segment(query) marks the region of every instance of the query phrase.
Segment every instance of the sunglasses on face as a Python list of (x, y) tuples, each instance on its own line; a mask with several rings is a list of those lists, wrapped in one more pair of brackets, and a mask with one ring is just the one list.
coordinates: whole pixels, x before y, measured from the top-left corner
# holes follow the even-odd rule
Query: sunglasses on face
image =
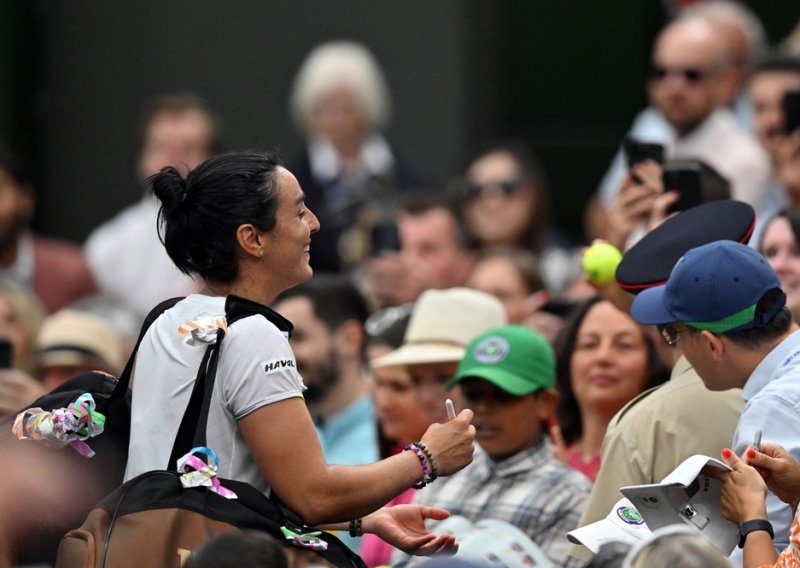
[(677, 329), (673, 324), (668, 324), (666, 325), (661, 325), (657, 326), (658, 329), (665, 341), (669, 346), (674, 346), (676, 345), (679, 333), (686, 331), (688, 331), (688, 328), (681, 329)]
[(672, 75), (679, 76), (684, 79), (687, 83), (698, 83), (710, 74), (706, 71), (695, 68), (669, 68), (658, 65), (653, 65), (651, 71), (651, 78), (657, 81), (660, 81)]
[(516, 179), (505, 180), (482, 183), (467, 182), (466, 187), (466, 198), (471, 199), (481, 197), (492, 191), (499, 191), (503, 196), (508, 197), (516, 194), (522, 189), (522, 180)]

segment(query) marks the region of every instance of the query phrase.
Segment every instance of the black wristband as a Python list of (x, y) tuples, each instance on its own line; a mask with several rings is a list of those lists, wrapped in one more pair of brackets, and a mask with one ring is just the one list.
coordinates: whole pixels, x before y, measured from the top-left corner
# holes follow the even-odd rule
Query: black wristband
[(748, 534), (755, 531), (767, 531), (771, 539), (774, 538), (774, 533), (772, 525), (768, 520), (762, 519), (754, 519), (752, 520), (745, 521), (739, 524), (739, 533), (740, 537), (738, 545), (739, 548), (743, 548)]
[(360, 537), (363, 535), (362, 526), (362, 518), (357, 518), (349, 521), (349, 535), (352, 537)]

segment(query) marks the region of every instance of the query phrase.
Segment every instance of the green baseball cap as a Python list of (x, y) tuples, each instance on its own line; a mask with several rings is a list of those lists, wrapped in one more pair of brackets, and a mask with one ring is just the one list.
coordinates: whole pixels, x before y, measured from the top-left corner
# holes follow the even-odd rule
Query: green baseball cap
[(516, 396), (523, 396), (541, 389), (555, 388), (555, 354), (549, 342), (540, 334), (528, 328), (517, 325), (508, 325), (489, 330), (475, 338), (470, 342), (456, 374), (444, 387), (449, 390), (465, 379), (473, 377), (487, 380), (506, 392)]

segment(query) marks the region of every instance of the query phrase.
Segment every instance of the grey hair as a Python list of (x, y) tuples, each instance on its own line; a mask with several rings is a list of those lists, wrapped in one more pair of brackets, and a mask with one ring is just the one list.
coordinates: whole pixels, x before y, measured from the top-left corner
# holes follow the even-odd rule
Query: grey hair
[(765, 31), (763, 25), (757, 16), (749, 9), (741, 3), (730, 0), (707, 0), (697, 3), (681, 11), (678, 19), (688, 19), (695, 18), (705, 20), (713, 24), (730, 25), (738, 27), (745, 36), (747, 44), (748, 67), (751, 67), (759, 62), (767, 54), (767, 44)]
[(352, 88), (358, 102), (360, 102), (369, 127), (380, 129), (385, 128), (389, 123), (391, 111), (391, 100), (385, 77), (372, 53), (364, 45), (350, 41), (334, 41), (319, 45), (310, 52), (304, 61), (295, 79), (290, 100), (290, 112), (297, 127), (302, 131), (310, 131), (309, 122), (312, 114), (322, 98), (336, 85), (345, 82)]

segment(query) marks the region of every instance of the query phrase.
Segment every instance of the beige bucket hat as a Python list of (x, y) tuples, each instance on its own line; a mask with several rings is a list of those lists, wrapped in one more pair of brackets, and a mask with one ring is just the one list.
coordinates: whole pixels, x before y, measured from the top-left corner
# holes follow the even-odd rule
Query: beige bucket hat
[(36, 341), (36, 361), (39, 367), (67, 365), (96, 365), (97, 369), (116, 374), (120, 372), (125, 362), (122, 343), (119, 335), (111, 325), (96, 315), (72, 309), (64, 309), (45, 319)]
[(467, 288), (452, 288), (444, 290), (429, 290), (422, 293), (414, 305), (402, 347), (370, 362), (373, 367), (381, 367), (428, 363), (457, 362), (464, 356), (467, 345), (473, 338), (492, 328), (507, 324), (505, 312), (501, 302), (493, 296), (479, 291)]

